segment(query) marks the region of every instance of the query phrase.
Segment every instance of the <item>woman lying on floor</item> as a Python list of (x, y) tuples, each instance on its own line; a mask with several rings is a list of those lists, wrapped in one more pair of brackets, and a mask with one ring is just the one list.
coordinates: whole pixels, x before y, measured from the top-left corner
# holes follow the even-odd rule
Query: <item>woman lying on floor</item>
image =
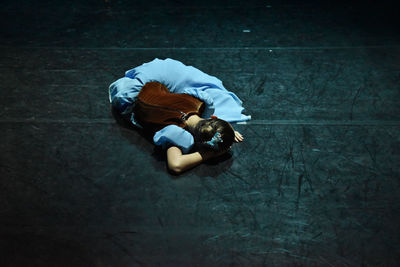
[(161, 60), (157, 59), (127, 71), (124, 77), (119, 79), (109, 86), (109, 99), (114, 109), (123, 116), (129, 115), (131, 123), (140, 128), (144, 128), (152, 134), (154, 143), (161, 146), (167, 150), (167, 160), (169, 169), (176, 173), (180, 173), (197, 165), (206, 160), (222, 155), (230, 149), (233, 142), (243, 142), (243, 137), (239, 132), (235, 131), (229, 122), (247, 121), (252, 117), (243, 114), (242, 102), (235, 94), (226, 90), (220, 80), (201, 71), (191, 66), (187, 66), (178, 61), (170, 59)]

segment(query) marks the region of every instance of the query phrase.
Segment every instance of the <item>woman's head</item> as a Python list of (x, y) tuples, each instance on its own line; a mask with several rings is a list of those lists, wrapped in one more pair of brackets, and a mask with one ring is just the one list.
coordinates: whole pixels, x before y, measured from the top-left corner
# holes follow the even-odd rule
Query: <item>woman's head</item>
[(215, 151), (220, 152), (225, 151), (229, 149), (233, 143), (234, 139), (234, 131), (231, 125), (227, 122), (223, 120), (216, 118), (212, 118), (210, 119), (200, 120), (197, 124), (194, 130), (194, 139), (195, 143), (199, 149), (211, 149)]

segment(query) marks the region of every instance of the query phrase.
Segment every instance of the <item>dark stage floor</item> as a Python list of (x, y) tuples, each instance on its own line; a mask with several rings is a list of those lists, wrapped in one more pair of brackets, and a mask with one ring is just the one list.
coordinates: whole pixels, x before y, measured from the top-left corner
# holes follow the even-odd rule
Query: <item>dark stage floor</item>
[[(400, 266), (400, 31), (396, 26), (398, 10), (384, 2), (362, 1), (341, 3), (337, 1), (127, 1), (9, 1), (1, 3), (0, 18), (0, 88), (2, 93), (0, 115), (1, 138), (0, 145), (0, 266), (328, 266)], [(217, 164), (204, 164), (178, 176), (168, 173), (163, 154), (138, 133), (117, 123), (111, 113), (108, 98), (108, 84), (124, 75), (124, 71), (155, 58), (175, 58), (221, 79), (226, 87), (241, 98), (252, 121), (234, 126), (245, 135), (245, 142), (234, 146), (231, 157)]]

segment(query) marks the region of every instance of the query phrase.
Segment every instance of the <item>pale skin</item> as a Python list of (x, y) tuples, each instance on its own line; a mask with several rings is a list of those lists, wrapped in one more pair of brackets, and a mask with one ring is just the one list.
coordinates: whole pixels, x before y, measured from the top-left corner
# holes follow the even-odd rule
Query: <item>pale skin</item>
[[(183, 154), (180, 148), (176, 147), (177, 146), (173, 146), (167, 149), (167, 156), (168, 168), (172, 171), (178, 174), (183, 172), (207, 160), (221, 155), (228, 151), (219, 152), (221, 153), (216, 153), (211, 151), (203, 152), (195, 152), (188, 154)], [(191, 115), (186, 121), (186, 125), (188, 128), (196, 126), (199, 121), (204, 120), (197, 115)], [(242, 135), (238, 131), (234, 131), (235, 135), (234, 141), (237, 143), (242, 142), (244, 139)]]

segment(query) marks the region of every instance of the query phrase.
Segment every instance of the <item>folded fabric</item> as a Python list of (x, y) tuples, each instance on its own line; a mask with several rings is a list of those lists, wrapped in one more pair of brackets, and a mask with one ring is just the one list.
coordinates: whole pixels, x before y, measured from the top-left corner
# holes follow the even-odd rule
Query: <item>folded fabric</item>
[(162, 146), (164, 149), (168, 147), (166, 146), (173, 145), (178, 146), (184, 154), (188, 153), (194, 144), (194, 140), (192, 135), (187, 131), (175, 125), (169, 125), (154, 134), (153, 140), (154, 144)]

